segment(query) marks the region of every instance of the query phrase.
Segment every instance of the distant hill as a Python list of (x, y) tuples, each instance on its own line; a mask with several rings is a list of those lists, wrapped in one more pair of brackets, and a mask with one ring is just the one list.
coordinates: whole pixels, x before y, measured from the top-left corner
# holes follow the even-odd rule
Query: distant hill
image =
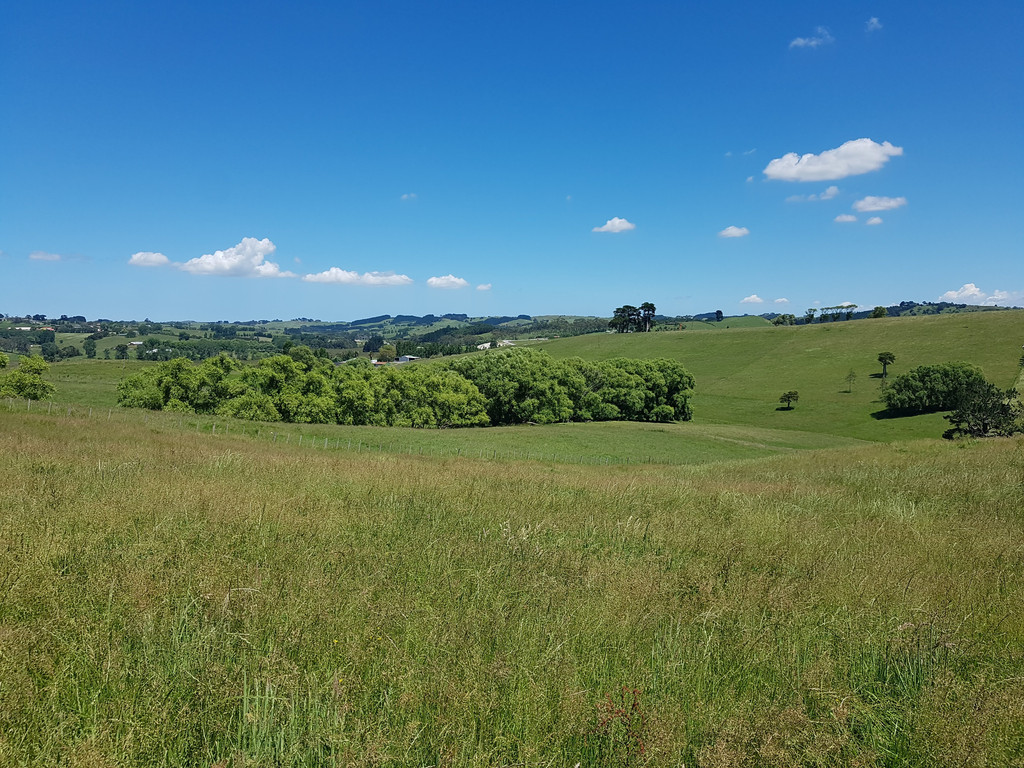
[[(889, 367), (890, 378), (918, 365), (961, 360), (977, 364), (997, 387), (1011, 387), (1017, 380), (1024, 336), (1024, 309), (935, 314), (790, 326), (735, 327), (712, 333), (707, 331), (727, 323), (689, 323), (686, 330), (638, 334), (596, 334), (548, 341), (539, 346), (559, 358), (575, 356), (596, 361), (615, 357), (668, 358), (681, 361), (696, 378), (695, 420), (819, 432), (872, 440), (886, 440), (913, 437), (938, 437), (948, 425), (938, 414), (901, 419), (877, 419), (870, 414), (881, 411), (878, 353), (891, 350), (896, 356), (896, 363)], [(798, 390), (801, 398), (792, 412), (776, 411), (778, 396), (785, 390)], [(856, 377), (850, 393), (845, 378), (852, 370)]]

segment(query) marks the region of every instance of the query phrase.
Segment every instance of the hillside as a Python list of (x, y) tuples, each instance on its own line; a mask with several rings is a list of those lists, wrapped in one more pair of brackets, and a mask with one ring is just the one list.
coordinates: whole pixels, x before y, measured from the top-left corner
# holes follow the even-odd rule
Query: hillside
[[(1024, 310), (879, 319), (798, 326), (736, 328), (717, 333), (689, 330), (642, 334), (601, 334), (553, 340), (540, 346), (554, 356), (601, 360), (619, 356), (647, 358), (664, 357), (681, 361), (695, 377), (698, 389), (693, 399), (696, 421), (817, 432), (881, 441), (913, 437), (937, 437), (947, 425), (939, 414), (899, 419), (881, 419), (871, 416), (883, 408), (879, 401), (880, 369), (876, 355), (885, 350), (897, 355), (889, 371), (890, 377), (922, 364), (961, 360), (978, 364), (992, 382), (1004, 388), (1016, 382), (1024, 337)], [(794, 389), (800, 392), (800, 401), (792, 411), (777, 411), (779, 394)], [(851, 370), (857, 375), (850, 393), (846, 379)]]

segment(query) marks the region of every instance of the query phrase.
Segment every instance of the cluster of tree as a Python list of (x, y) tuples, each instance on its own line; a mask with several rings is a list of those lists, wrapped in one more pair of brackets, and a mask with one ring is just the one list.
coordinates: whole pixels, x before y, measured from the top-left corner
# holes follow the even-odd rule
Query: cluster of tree
[(27, 331), (22, 331), (15, 328), (0, 329), (0, 350), (24, 354), (28, 354), (31, 345), (41, 345), (55, 342), (56, 338), (54, 330), (48, 329), (42, 329)]
[(771, 321), (774, 326), (789, 326), (796, 325), (796, 318), (794, 314), (777, 314)]
[(617, 360), (593, 364), (577, 359), (556, 361), (544, 352), (515, 348), (443, 363), (374, 369), (367, 363), (337, 366), (305, 347), (295, 347), (286, 355), (277, 355), (244, 367), (225, 355), (197, 364), (179, 358), (125, 378), (118, 386), (118, 403), (124, 406), (218, 414), (253, 420), (419, 427), (452, 427), (596, 420), (635, 420), (658, 421), (687, 420), (693, 417), (688, 399), (694, 380), (676, 361)]
[(964, 391), (985, 382), (981, 369), (974, 365), (963, 362), (948, 362), (939, 364), (919, 366), (894, 378), (882, 393), (882, 398), (889, 410), (903, 414), (914, 414), (949, 411), (958, 406)]
[(69, 345), (64, 346), (60, 346), (55, 342), (48, 342), (41, 345), (40, 353), (44, 361), (51, 363), (82, 355), (82, 353), (77, 347)]
[(619, 333), (634, 332), (648, 332), (653, 329), (656, 310), (655, 304), (649, 302), (645, 302), (638, 307), (630, 305), (625, 305), (614, 310), (612, 318), (607, 325)]
[[(25, 398), (33, 400), (42, 400), (52, 395), (55, 390), (53, 384), (42, 378), (49, 366), (43, 358), (38, 356), (21, 356), (18, 366), (8, 373), (0, 375), (0, 397), (8, 397)], [(0, 354), (0, 370), (5, 369), (9, 361), (6, 355)]]
[(1014, 389), (1002, 390), (986, 380), (981, 370), (973, 365), (961, 362), (950, 362), (941, 364), (920, 366), (894, 378), (881, 395), (889, 410), (901, 414), (911, 414), (950, 411), (945, 417), (953, 426), (945, 432), (945, 436), (968, 435), (979, 437), (991, 435), (1009, 435), (1023, 430), (1021, 405)]
[(815, 318), (815, 314), (819, 312), (818, 318), (819, 322), (835, 322), (845, 318), (845, 320), (852, 320), (858, 305), (850, 303), (840, 304), (840, 305), (817, 308), (809, 308), (805, 311), (804, 322), (807, 324), (813, 323)]

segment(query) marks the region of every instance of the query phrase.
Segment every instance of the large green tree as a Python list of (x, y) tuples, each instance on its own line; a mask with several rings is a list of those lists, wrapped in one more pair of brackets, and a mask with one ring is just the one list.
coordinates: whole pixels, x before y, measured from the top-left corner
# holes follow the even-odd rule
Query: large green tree
[[(9, 373), (0, 378), (0, 397), (15, 397), (36, 400), (41, 400), (51, 396), (55, 391), (54, 384), (42, 378), (50, 366), (40, 356), (21, 356), (17, 367)], [(0, 355), (5, 360), (7, 356)]]
[(953, 426), (943, 436), (950, 437), (961, 435), (976, 437), (993, 436), (1007, 436), (1022, 430), (1021, 418), (1022, 410), (1016, 390), (1012, 389), (1004, 391), (987, 381), (975, 381), (966, 385), (959, 395), (958, 403), (951, 413), (944, 416)]
[(981, 370), (976, 366), (962, 362), (948, 362), (939, 364), (920, 366), (894, 378), (882, 394), (883, 400), (891, 411), (908, 414), (947, 411), (956, 408), (961, 402), (965, 392), (986, 382)]

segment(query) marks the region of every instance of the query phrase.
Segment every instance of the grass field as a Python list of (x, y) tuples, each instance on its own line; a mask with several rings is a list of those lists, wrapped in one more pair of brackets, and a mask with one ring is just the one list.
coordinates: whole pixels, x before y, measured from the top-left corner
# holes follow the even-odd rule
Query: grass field
[[(994, 312), (868, 320), (799, 326), (734, 329), (726, 333), (680, 331), (645, 334), (601, 334), (554, 340), (539, 346), (557, 357), (579, 356), (590, 360), (617, 357), (664, 357), (681, 361), (695, 377), (698, 390), (693, 400), (696, 421), (789, 429), (873, 440), (887, 440), (940, 435), (946, 423), (937, 415), (894, 420), (873, 418), (884, 407), (879, 400), (878, 352), (892, 351), (897, 361), (888, 371), (891, 377), (919, 365), (960, 360), (978, 364), (992, 382), (1003, 388), (1013, 385), (1017, 377), (1024, 339), (1024, 311)], [(779, 411), (778, 397), (786, 390), (799, 390), (800, 400), (792, 411)], [(857, 376), (850, 393), (845, 378), (852, 369)]]
[[(115, 382), (141, 362), (72, 360), (51, 367), (56, 402), (0, 401), (0, 766), (111, 766), (701, 766), (1024, 766), (1024, 438), (950, 442), (936, 439), (946, 423), (939, 416), (875, 420), (877, 384), (868, 378), (879, 350), (897, 353), (893, 375), (917, 364), (962, 358), (977, 363), (1002, 387), (1017, 378), (1024, 312), (857, 322), (822, 326), (577, 337), (545, 345), (555, 355), (675, 357), (694, 371), (698, 386), (695, 422), (667, 425), (614, 423), (452, 430), (415, 430), (250, 423), (112, 408)], [(794, 411), (776, 411), (778, 394), (793, 387), (802, 393)], [(861, 374), (848, 394), (842, 376), (854, 365)]]
[(1024, 441), (870, 445), (708, 465), (574, 466), (560, 463), (337, 453), (130, 423), (4, 411), (0, 444), (0, 764), (96, 766), (133, 765), (922, 765), (1010, 765), (1024, 754), (1024, 548)]

